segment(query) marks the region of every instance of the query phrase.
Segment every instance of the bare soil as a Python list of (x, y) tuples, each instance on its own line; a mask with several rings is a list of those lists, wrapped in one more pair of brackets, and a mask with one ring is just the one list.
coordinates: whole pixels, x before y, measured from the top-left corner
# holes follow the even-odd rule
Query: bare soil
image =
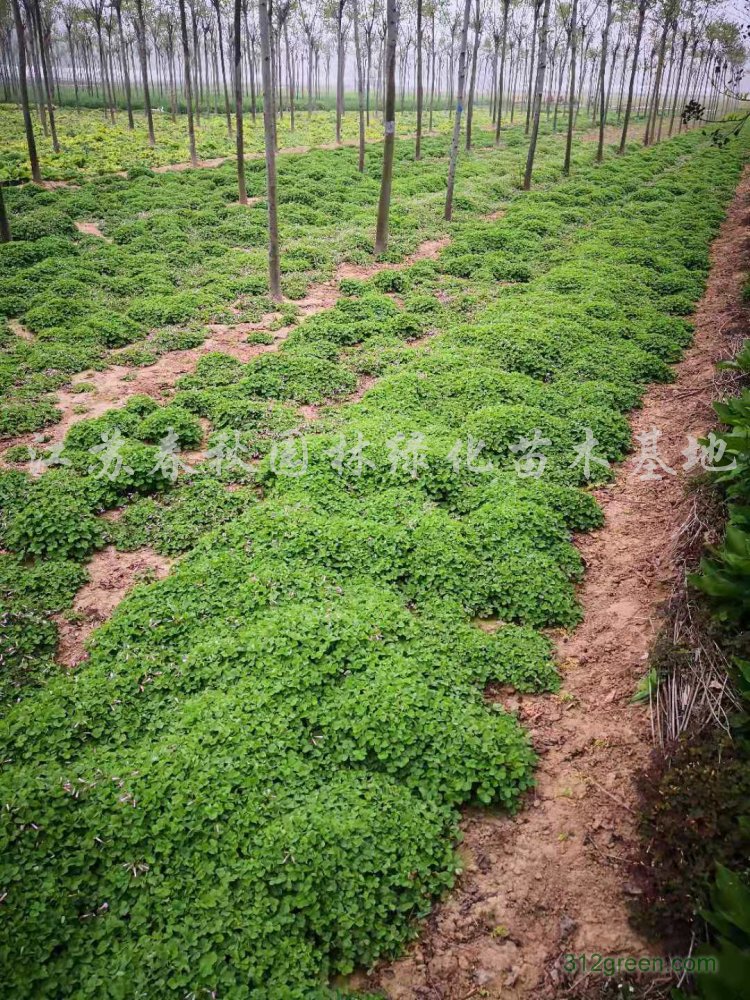
[(74, 224), (79, 233), (85, 235), (89, 235), (97, 237), (111, 243), (111, 239), (105, 236), (97, 223), (89, 221), (76, 221)]
[(648, 709), (631, 702), (661, 620), (660, 609), (675, 580), (672, 539), (688, 512), (683, 453), (689, 435), (703, 435), (714, 423), (715, 363), (730, 354), (749, 327), (740, 292), (750, 264), (750, 171), (746, 171), (712, 251), (712, 267), (708, 288), (697, 309), (695, 341), (676, 370), (677, 383), (651, 388), (631, 422), (635, 436), (659, 428), (658, 454), (674, 473), (661, 470), (661, 479), (644, 480), (640, 446), (619, 469), (614, 483), (595, 492), (607, 518), (603, 528), (575, 540), (585, 559), (586, 575), (579, 594), (585, 616), (578, 630), (557, 640), (564, 690), (558, 695), (529, 696), (489, 693), (519, 714), (540, 756), (536, 789), (517, 818), (470, 810), (463, 821), (465, 870), (457, 889), (431, 914), (420, 938), (402, 960), (376, 969), (369, 979), (393, 1000), (464, 1000), (469, 997), (540, 998), (563, 996), (560, 959), (564, 953), (655, 954), (660, 945), (640, 939), (628, 923), (628, 898), (639, 890), (628, 878), (637, 846), (637, 775), (650, 756), (651, 730)]
[(119, 552), (111, 545), (96, 553), (86, 567), (89, 574), (89, 580), (79, 591), (74, 601), (72, 616), (62, 614), (55, 616), (59, 631), (59, 640), (56, 658), (58, 663), (67, 667), (75, 667), (86, 659), (85, 642), (96, 627), (109, 618), (116, 607), (136, 583), (159, 579), (166, 576), (174, 560), (159, 555), (146, 547), (133, 552)]

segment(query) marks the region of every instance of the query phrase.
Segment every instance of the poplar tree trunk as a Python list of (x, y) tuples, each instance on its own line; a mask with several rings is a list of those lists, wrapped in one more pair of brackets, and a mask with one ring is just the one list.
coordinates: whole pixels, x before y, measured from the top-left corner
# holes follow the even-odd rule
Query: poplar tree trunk
[(74, 87), (76, 111), (80, 111), (79, 100), (79, 92), (77, 76), (75, 53), (75, 47), (72, 35), (72, 25), (69, 21), (66, 25), (66, 31), (68, 42), (71, 64), (71, 68)]
[(191, 162), (193, 167), (197, 167), (197, 159), (193, 111), (193, 102), (189, 46), (185, 5), (185, 0), (179, 0), (179, 11), (184, 64), (189, 143)]
[(450, 157), (444, 216), (446, 221), (451, 221), (452, 217), (453, 200), (458, 153), (465, 86), (469, 23), (471, 10), (471, 0), (465, 0), (459, 56), (457, 92)]
[(435, 39), (435, 12), (434, 5), (431, 9), (431, 40), (430, 63), (430, 89), (429, 112), (429, 122), (428, 129), (431, 134), (433, 130), (433, 117), (434, 109), (435, 87), (436, 54)]
[(132, 108), (131, 87), (127, 55), (125, 44), (122, 17), (122, 6), (121, 1), (114, 4), (117, 19), (120, 57), (123, 72), (128, 120), (128, 129), (134, 130), (134, 120)]
[(576, 89), (576, 71), (577, 39), (578, 27), (577, 29), (578, 0), (573, 0), (571, 11), (570, 44), (571, 57), (570, 70), (569, 101), (569, 113), (566, 140), (566, 146), (563, 170), (563, 175), (568, 176), (570, 172), (573, 130), (575, 117)]
[(651, 110), (649, 114), (644, 139), (644, 146), (648, 146), (653, 142), (656, 129), (656, 118), (658, 114), (660, 101), (660, 93), (666, 50), (667, 36), (669, 31), (670, 21), (666, 19), (660, 40), (655, 79), (651, 105)]
[(528, 84), (527, 109), (526, 116), (525, 133), (528, 134), (530, 125), (532, 106), (536, 52), (536, 46), (538, 22), (541, 0), (532, 0), (534, 6), (532, 36), (532, 45), (530, 57)]
[(476, 83), (478, 52), (481, 36), (480, 11), (479, 0), (476, 0), (475, 9), (474, 39), (473, 43), (470, 79), (467, 108), (466, 131), (466, 147), (467, 151), (471, 149), (472, 137), (472, 129), (474, 98)]
[(612, 0), (607, 0), (605, 20), (602, 36), (602, 47), (599, 86), (600, 117), (598, 146), (596, 157), (596, 162), (602, 162), (603, 158), (607, 108), (605, 95), (606, 81), (606, 60), (609, 38), (609, 32), (612, 16)]
[(358, 169), (360, 173), (364, 173), (365, 159), (365, 108), (362, 54), (360, 40), (359, 9), (358, 0), (352, 0), (353, 25), (357, 76), (358, 103), (359, 135)]
[(221, 9), (218, 2), (214, 2), (214, 6), (217, 19), (218, 44), (221, 70), (221, 74), (224, 96), (225, 110), (227, 122), (228, 134), (231, 139), (232, 136), (232, 129), (231, 112), (226, 75), (226, 70), (223, 37), (223, 30), (221, 16)]
[(395, 138), (395, 115), (396, 93), (395, 73), (399, 18), (397, 0), (387, 0), (386, 13), (387, 21), (385, 47), (384, 85), (385, 89), (384, 112), (384, 133), (383, 160), (374, 249), (375, 256), (386, 253), (388, 243), (391, 194)]
[(638, 10), (638, 18), (632, 65), (624, 117), (622, 134), (618, 152), (623, 155), (626, 146), (628, 129), (633, 104), (634, 90), (645, 17), (647, 0), (640, 0)]
[(35, 22), (40, 64), (50, 128), (54, 151), (59, 154), (60, 148), (57, 136), (49, 61), (42, 22), (41, 9), (38, 0), (33, 0), (29, 11), (31, 19)]
[(242, 0), (234, 0), (234, 36), (233, 40), (234, 54), (234, 85), (236, 128), (237, 171), (238, 177), (239, 203), (243, 205), (247, 205), (247, 195), (245, 175), (243, 118), (242, 57), (241, 32), (242, 18)]
[(2, 189), (2, 185), (0, 185), (0, 243), (7, 243), (11, 241), (11, 235)]
[(271, 48), (268, 0), (259, 0), (259, 25), (261, 48), (261, 59), (263, 94), (264, 138), (267, 185), (269, 249), (269, 287), (270, 297), (275, 301), (282, 300), (279, 254), (275, 136), (275, 116), (271, 59)]
[(550, 0), (544, 0), (539, 46), (539, 52), (535, 87), (531, 134), (523, 185), (523, 190), (530, 190), (532, 174), (539, 129), (542, 99), (544, 87), (547, 61), (548, 35)]
[(665, 113), (667, 109), (671, 89), (674, 66), (674, 49), (676, 34), (676, 23), (675, 23), (670, 50), (669, 66), (666, 83), (664, 90), (664, 100), (660, 108), (659, 121), (656, 139), (657, 143), (661, 141), (664, 118)]
[(495, 143), (499, 144), (502, 121), (502, 114), (504, 94), (506, 52), (507, 42), (508, 19), (510, 0), (503, 0), (503, 19), (501, 45), (500, 64), (498, 85), (497, 108), (497, 118), (495, 136)]
[(336, 87), (336, 143), (340, 144), (342, 140), (341, 128), (343, 112), (344, 92), (344, 70), (345, 58), (343, 38), (343, 12), (345, 0), (337, 0), (336, 12), (337, 20), (336, 38), (337, 42), (337, 64)]
[(24, 123), (32, 178), (35, 183), (41, 183), (42, 179), (36, 146), (30, 109), (26, 69), (25, 31), (22, 19), (18, 0), (12, 0), (14, 21), (16, 32), (18, 52), (19, 86)]
[(417, 18), (416, 61), (416, 98), (417, 102), (416, 117), (416, 129), (415, 160), (421, 160), (422, 119), (423, 113), (423, 66), (422, 59), (423, 37), (423, 0), (417, 0), (416, 14)]

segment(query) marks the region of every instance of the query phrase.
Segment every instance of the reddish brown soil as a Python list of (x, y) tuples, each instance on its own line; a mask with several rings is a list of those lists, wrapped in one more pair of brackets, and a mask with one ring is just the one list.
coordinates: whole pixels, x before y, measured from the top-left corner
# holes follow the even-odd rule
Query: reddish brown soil
[(7, 323), (9, 330), (16, 336), (30, 342), (34, 341), (35, 337), (33, 333), (26, 328), (17, 320), (8, 320)]
[(108, 242), (112, 242), (112, 240), (104, 235), (97, 223), (86, 221), (76, 221), (74, 224), (76, 228), (81, 234), (94, 236), (102, 239)]
[(538, 998), (562, 996), (558, 964), (563, 953), (658, 954), (658, 944), (645, 942), (629, 927), (627, 898), (638, 889), (628, 881), (629, 864), (637, 846), (635, 777), (650, 754), (651, 735), (648, 709), (630, 703), (660, 623), (660, 605), (669, 594), (674, 578), (672, 537), (688, 512), (682, 454), (687, 435), (704, 433), (713, 423), (714, 364), (737, 348), (738, 335), (747, 335), (748, 323), (740, 292), (750, 264), (750, 172), (746, 172), (713, 249), (709, 286), (697, 310), (695, 342), (677, 368), (677, 384), (652, 388), (631, 421), (636, 435), (659, 427), (658, 453), (677, 474), (644, 482), (636, 453), (619, 469), (614, 484), (596, 492), (607, 518), (604, 528), (576, 540), (588, 569), (579, 596), (586, 617), (574, 634), (559, 636), (557, 647), (563, 678), (562, 694), (501, 698), (527, 726), (540, 757), (536, 789), (516, 819), (474, 810), (465, 815), (462, 853), (468, 864), (456, 891), (437, 908), (406, 958), (376, 971), (371, 978), (393, 1000), (464, 1000), (469, 997)]
[(76, 666), (86, 659), (85, 641), (96, 627), (109, 618), (116, 607), (136, 583), (165, 577), (173, 561), (146, 548), (131, 553), (119, 552), (112, 547), (108, 547), (96, 553), (86, 567), (89, 574), (89, 582), (77, 593), (73, 607), (74, 618), (71, 622), (65, 614), (56, 616), (59, 632), (59, 641), (56, 659), (62, 665), (70, 667)]

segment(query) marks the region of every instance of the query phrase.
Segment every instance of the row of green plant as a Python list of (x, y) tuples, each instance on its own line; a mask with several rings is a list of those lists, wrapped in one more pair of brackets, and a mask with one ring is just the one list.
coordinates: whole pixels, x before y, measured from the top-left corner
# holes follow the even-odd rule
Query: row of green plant
[[(16, 996), (168, 996), (199, 993), (276, 998), (324, 996), (327, 979), (396, 952), (456, 874), (457, 807), (472, 801), (513, 809), (532, 781), (533, 753), (516, 718), (482, 697), (489, 681), (532, 692), (558, 684), (545, 627), (577, 622), (574, 586), (582, 567), (569, 533), (601, 523), (600, 511), (582, 484), (604, 477), (629, 444), (625, 414), (651, 380), (666, 379), (689, 336), (688, 314), (708, 271), (707, 248), (735, 182), (744, 152), (736, 141), (721, 150), (693, 135), (589, 169), (573, 180), (513, 201), (500, 221), (464, 223), (439, 261), (347, 288), (337, 308), (302, 323), (280, 352), (244, 364), (211, 354), (180, 385), (167, 413), (141, 398), (100, 423), (84, 421), (69, 432), (61, 456), (72, 463), (31, 481), (20, 470), (0, 476), (7, 514), (3, 544), (16, 558), (5, 584), (20, 604), (39, 577), (37, 608), (64, 605), (73, 586), (61, 568), (100, 545), (104, 529), (131, 544), (156, 536), (164, 551), (187, 550), (165, 581), (136, 588), (92, 639), (88, 664), (16, 691), (3, 727), (2, 819), (4, 912), (0, 948)], [(258, 465), (214, 476), (212, 467), (170, 485), (147, 470), (154, 437), (171, 425), (187, 447), (197, 440), (196, 415), (252, 444)], [(362, 371), (381, 377), (359, 403), (330, 409), (318, 424), (279, 439), (295, 404), (346, 393)], [(125, 484), (89, 472), (92, 443), (119, 422), (129, 451)], [(263, 443), (275, 437), (296, 462), (306, 448), (307, 470), (290, 475)], [(126, 500), (123, 524), (105, 529), (96, 513)], [(539, 442), (547, 462), (537, 478), (538, 459), (517, 447), (520, 436)], [(596, 441), (591, 469), (577, 449), (589, 429)], [(219, 512), (220, 482), (244, 484)], [(497, 618), (495, 631), (476, 628), (476, 616)], [(408, 346), (421, 333), (433, 334), (427, 345)]]
[[(155, 147), (149, 147), (146, 120), (142, 113), (136, 113), (133, 130), (129, 129), (126, 115), (120, 115), (114, 124), (101, 110), (60, 108), (56, 112), (56, 124), (61, 153), (54, 153), (50, 135), (45, 136), (38, 119), (34, 119), (35, 137), (45, 180), (77, 181), (105, 174), (188, 162), (190, 158), (186, 115), (181, 114), (172, 122), (169, 105), (154, 113)], [(30, 175), (22, 115), (16, 106), (0, 105), (0, 182), (30, 181)], [(287, 112), (277, 123), (279, 148), (331, 144), (335, 138), (335, 111), (317, 110), (309, 117), (305, 111), (296, 115), (294, 132)], [(236, 155), (235, 138), (229, 135), (225, 115), (203, 115), (196, 126), (196, 144), (199, 160)], [(244, 123), (245, 149), (247, 155), (264, 153), (262, 113), (254, 121), (248, 114)], [(342, 138), (349, 143), (358, 139), (358, 116), (353, 112), (342, 119)], [(399, 115), (399, 130), (405, 135), (415, 131), (416, 115), (411, 111)], [(372, 114), (366, 133), (367, 140), (382, 139), (383, 122)], [(437, 111), (433, 117), (434, 130), (443, 134), (451, 129), (446, 111)], [(483, 126), (489, 121), (486, 111), (477, 108), (476, 119)]]
[[(79, 372), (112, 364), (149, 365), (165, 352), (197, 346), (206, 337), (206, 322), (258, 321), (272, 306), (267, 294), (267, 230), (264, 166), (261, 161), (247, 163), (248, 193), (261, 201), (246, 207), (238, 205), (233, 167), (153, 176), (143, 171), (133, 180), (110, 176), (74, 189), (47, 191), (31, 185), (7, 194), (14, 242), (0, 247), (0, 315), (20, 322), (34, 337), (29, 341), (7, 326), (0, 335), (0, 438), (40, 430), (57, 420), (54, 393)], [(375, 211), (379, 194), (379, 160), (373, 159), (365, 176), (358, 173), (356, 151), (345, 149), (280, 158), (279, 187), (283, 290), (292, 300), (301, 298), (310, 284), (330, 277), (339, 262), (371, 263)], [(399, 261), (425, 240), (447, 232), (442, 218), (448, 137), (425, 139), (423, 160), (414, 164), (412, 142), (398, 142), (388, 261)], [(456, 218), (477, 219), (492, 205), (518, 194), (526, 140), (519, 128), (508, 132), (502, 149), (495, 148), (490, 133), (476, 132), (480, 149), (462, 163)], [(538, 172), (541, 183), (560, 177), (559, 142), (549, 135), (540, 143)], [(74, 221), (97, 220), (112, 243), (76, 232)], [(293, 307), (286, 306), (286, 318), (293, 318)]]
[[(700, 600), (697, 613), (708, 646), (722, 650), (734, 674), (730, 679), (739, 700), (739, 709), (732, 712), (728, 731), (710, 725), (685, 735), (663, 764), (654, 785), (645, 798), (643, 832), (649, 843), (650, 880), (645, 904), (640, 915), (653, 933), (668, 929), (671, 946), (683, 949), (696, 936), (705, 942), (704, 925), (708, 928), (708, 943), (699, 948), (699, 954), (716, 959), (716, 970), (697, 976), (693, 987), (698, 996), (711, 1000), (745, 996), (750, 978), (750, 868), (747, 851), (750, 819), (750, 609), (750, 389), (744, 388), (740, 394), (714, 406), (723, 429), (715, 435), (715, 465), (724, 470), (710, 474), (705, 485), (711, 492), (710, 520), (726, 517), (721, 543), (708, 549), (690, 582)], [(658, 671), (679, 669), (693, 651), (663, 638), (652, 657)], [(719, 367), (732, 369), (741, 378), (750, 376), (750, 340), (736, 359)]]

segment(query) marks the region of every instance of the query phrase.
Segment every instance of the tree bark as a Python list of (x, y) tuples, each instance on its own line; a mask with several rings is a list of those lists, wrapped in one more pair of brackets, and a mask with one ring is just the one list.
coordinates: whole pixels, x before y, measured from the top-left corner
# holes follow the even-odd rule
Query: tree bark
[(33, 0), (32, 7), (32, 18), (36, 23), (40, 60), (50, 128), (54, 152), (59, 153), (60, 147), (57, 135), (51, 80), (51, 73), (47, 48), (45, 37), (39, 0)]
[(416, 115), (416, 127), (415, 160), (421, 160), (422, 123), (424, 95), (423, 88), (423, 62), (422, 58), (423, 42), (423, 0), (417, 0), (417, 8), (416, 12), (417, 20), (416, 55), (416, 98), (417, 102)]
[(134, 130), (134, 120), (132, 106), (131, 86), (127, 55), (125, 44), (122, 17), (122, 2), (119, 0), (113, 4), (117, 18), (120, 58), (123, 74), (126, 99), (126, 106), (128, 118), (128, 129)]
[(32, 178), (35, 183), (41, 183), (42, 179), (36, 146), (30, 109), (26, 68), (25, 30), (21, 16), (19, 0), (12, 0), (14, 21), (16, 32), (18, 51), (19, 75), (19, 88)]
[(234, 36), (233, 40), (234, 54), (234, 92), (235, 100), (237, 171), (238, 177), (239, 203), (243, 205), (247, 204), (247, 195), (245, 173), (244, 150), (243, 109), (242, 62), (241, 28), (242, 24), (242, 0), (234, 0)]
[(648, 146), (653, 142), (656, 129), (656, 119), (659, 109), (661, 83), (665, 58), (667, 40), (670, 24), (668, 16), (665, 21), (659, 44), (656, 72), (651, 103), (651, 110), (648, 117), (646, 130), (644, 138), (644, 146)]
[(527, 108), (526, 116), (525, 133), (528, 134), (530, 125), (532, 106), (536, 50), (537, 31), (541, 0), (533, 0), (534, 7), (532, 33), (532, 44), (530, 58), (528, 85)]
[(7, 243), (11, 241), (11, 234), (1, 184), (0, 186), (0, 243)]
[(471, 0), (465, 0), (464, 12), (461, 33), (458, 69), (457, 95), (454, 118), (447, 187), (444, 215), (445, 221), (452, 221), (453, 200), (458, 153), (465, 86), (469, 23), (471, 11)]
[(185, 0), (179, 0), (179, 8), (185, 79), (189, 142), (191, 162), (193, 167), (197, 167), (197, 158), (193, 112), (193, 102), (190, 57), (186, 15)]
[(599, 85), (600, 120), (599, 125), (599, 135), (596, 162), (602, 162), (603, 158), (607, 108), (606, 103), (606, 60), (609, 41), (609, 33), (612, 16), (612, 0), (607, 0), (605, 20), (602, 36), (602, 46)]
[(625, 110), (621, 139), (618, 152), (623, 155), (626, 146), (628, 129), (633, 103), (635, 81), (637, 73), (639, 56), (647, 4), (647, 0), (640, 0), (638, 10), (638, 18), (632, 65)]
[(509, 7), (510, 7), (510, 0), (503, 0), (503, 16), (501, 46), (499, 77), (498, 81), (497, 112), (497, 118), (495, 136), (495, 143), (499, 144), (502, 121), (502, 113), (504, 96), (505, 68), (507, 40)]
[(281, 287), (278, 227), (275, 132), (275, 116), (271, 59), (271, 48), (268, 0), (259, 0), (259, 21), (263, 93), (264, 137), (267, 185), (269, 249), (268, 253), (269, 265), (269, 287), (270, 297), (275, 301), (281, 301)]
[(341, 128), (342, 124), (344, 93), (344, 78), (345, 58), (343, 32), (343, 13), (345, 0), (337, 0), (336, 7), (337, 74), (336, 79), (336, 143), (340, 144), (342, 140)]
[(563, 175), (568, 176), (570, 172), (573, 130), (575, 117), (576, 89), (576, 72), (577, 38), (578, 28), (577, 24), (578, 6), (578, 0), (573, 0), (571, 11), (570, 42), (571, 60), (570, 65), (569, 98), (569, 113), (566, 140), (566, 146), (563, 170)]
[(219, 50), (221, 73), (224, 96), (225, 110), (227, 122), (228, 134), (231, 139), (232, 136), (232, 128), (231, 113), (226, 74), (226, 70), (223, 37), (223, 30), (221, 16), (221, 9), (218, 0), (214, 0), (214, 5), (217, 21), (218, 45)]
[(375, 255), (382, 255), (387, 251), (395, 137), (395, 112), (396, 94), (395, 73), (399, 18), (397, 0), (387, 0), (387, 21), (385, 47), (385, 63), (384, 72), (385, 80), (383, 161), (374, 250)]
[(364, 173), (365, 159), (365, 108), (364, 95), (363, 64), (360, 40), (359, 11), (359, 0), (352, 0), (353, 25), (357, 76), (359, 135), (358, 168), (360, 173)]
[(481, 21), (480, 0), (476, 0), (475, 5), (474, 34), (469, 89), (467, 105), (466, 130), (466, 147), (467, 151), (471, 149), (472, 139), (472, 129), (474, 102), (474, 97), (476, 84), (478, 53), (479, 46), (481, 39)]
[(534, 99), (534, 103), (532, 119), (532, 127), (523, 186), (523, 190), (529, 190), (531, 186), (532, 173), (540, 121), (541, 106), (546, 72), (548, 39), (550, 0), (544, 0), (539, 45), (539, 50)]

